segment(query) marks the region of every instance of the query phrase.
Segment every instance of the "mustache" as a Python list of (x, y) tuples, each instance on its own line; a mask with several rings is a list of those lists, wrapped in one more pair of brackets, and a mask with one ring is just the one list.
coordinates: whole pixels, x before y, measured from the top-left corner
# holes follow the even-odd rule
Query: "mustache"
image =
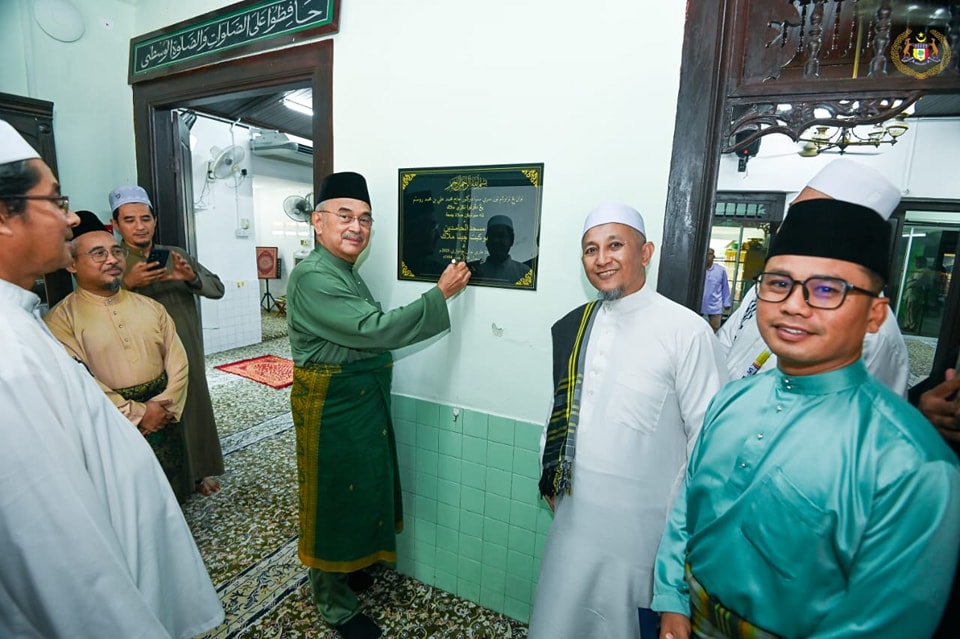
[(355, 240), (362, 241), (365, 237), (359, 233), (354, 233), (349, 231), (345, 231), (342, 236), (343, 239), (354, 241)]

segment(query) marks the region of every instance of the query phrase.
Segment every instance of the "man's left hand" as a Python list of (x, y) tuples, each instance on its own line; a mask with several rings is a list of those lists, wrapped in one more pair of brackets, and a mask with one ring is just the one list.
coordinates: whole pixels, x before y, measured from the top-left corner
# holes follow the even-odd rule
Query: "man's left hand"
[(946, 371), (946, 380), (932, 389), (922, 394), (918, 403), (918, 408), (937, 429), (946, 440), (960, 442), (960, 400), (957, 395), (960, 391), (960, 377), (953, 368)]
[(197, 275), (188, 261), (176, 252), (171, 251), (171, 257), (174, 262), (174, 270), (162, 279), (165, 281), (176, 281), (191, 282), (195, 280)]

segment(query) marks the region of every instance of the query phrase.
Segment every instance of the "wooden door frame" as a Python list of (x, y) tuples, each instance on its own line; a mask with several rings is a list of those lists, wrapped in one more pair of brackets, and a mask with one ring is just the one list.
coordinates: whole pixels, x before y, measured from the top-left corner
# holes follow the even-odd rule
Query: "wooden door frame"
[(314, 193), (321, 178), (333, 170), (332, 90), (333, 40), (327, 39), (302, 45), (219, 63), (139, 83), (133, 86), (133, 103), (138, 181), (152, 196), (158, 222), (158, 240), (166, 245), (185, 246), (186, 237), (174, 199), (173, 134), (171, 120), (165, 115), (172, 109), (201, 105), (217, 96), (295, 85), (311, 85), (313, 89), (313, 173)]

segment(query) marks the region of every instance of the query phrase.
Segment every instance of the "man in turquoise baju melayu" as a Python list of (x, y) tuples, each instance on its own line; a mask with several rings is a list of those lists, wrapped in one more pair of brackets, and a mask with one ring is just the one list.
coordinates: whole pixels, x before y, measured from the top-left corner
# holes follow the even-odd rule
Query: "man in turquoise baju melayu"
[(464, 288), (471, 275), (463, 262), (447, 266), (436, 286), (408, 305), (385, 313), (355, 269), (355, 262), (368, 244), (373, 221), (366, 180), (355, 172), (329, 174), (321, 184), (311, 222), (318, 242), (314, 251), (292, 271), (287, 289), (289, 334), (295, 369), (290, 403), (296, 432), (300, 531), (297, 553), (307, 568), (317, 612), (346, 639), (372, 639), (382, 634), (375, 622), (361, 612), (353, 590), (359, 590), (370, 577), (358, 571), (377, 562), (396, 562), (395, 533), (402, 528), (402, 503), (390, 406), (392, 349), (413, 344), (449, 329), (451, 325), (445, 301)]
[(771, 246), (763, 272), (758, 277), (758, 324), (764, 340), (778, 356), (778, 370), (729, 384), (713, 399), (688, 466), (685, 489), (677, 500), (657, 555), (653, 608), (662, 612), (661, 639), (760, 637), (815, 638), (925, 639), (932, 635), (948, 595), (960, 544), (960, 471), (956, 457), (920, 413), (869, 375), (861, 359), (863, 335), (877, 330), (886, 316), (888, 300), (878, 296), (888, 275), (889, 225), (870, 209), (838, 200), (812, 200), (794, 205)]

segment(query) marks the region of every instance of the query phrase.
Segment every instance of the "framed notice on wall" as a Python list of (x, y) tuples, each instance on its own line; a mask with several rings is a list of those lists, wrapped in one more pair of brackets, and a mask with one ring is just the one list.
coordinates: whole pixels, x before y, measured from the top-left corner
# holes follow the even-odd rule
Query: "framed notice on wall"
[(278, 254), (278, 247), (263, 247), (259, 246), (255, 248), (256, 254), (258, 279), (268, 280), (273, 279), (280, 279), (280, 272)]
[(399, 169), (399, 251), (398, 280), (435, 281), (453, 259), (466, 261), (471, 271), (470, 285), (531, 290), (536, 290), (538, 249), (544, 164), (531, 164)]

